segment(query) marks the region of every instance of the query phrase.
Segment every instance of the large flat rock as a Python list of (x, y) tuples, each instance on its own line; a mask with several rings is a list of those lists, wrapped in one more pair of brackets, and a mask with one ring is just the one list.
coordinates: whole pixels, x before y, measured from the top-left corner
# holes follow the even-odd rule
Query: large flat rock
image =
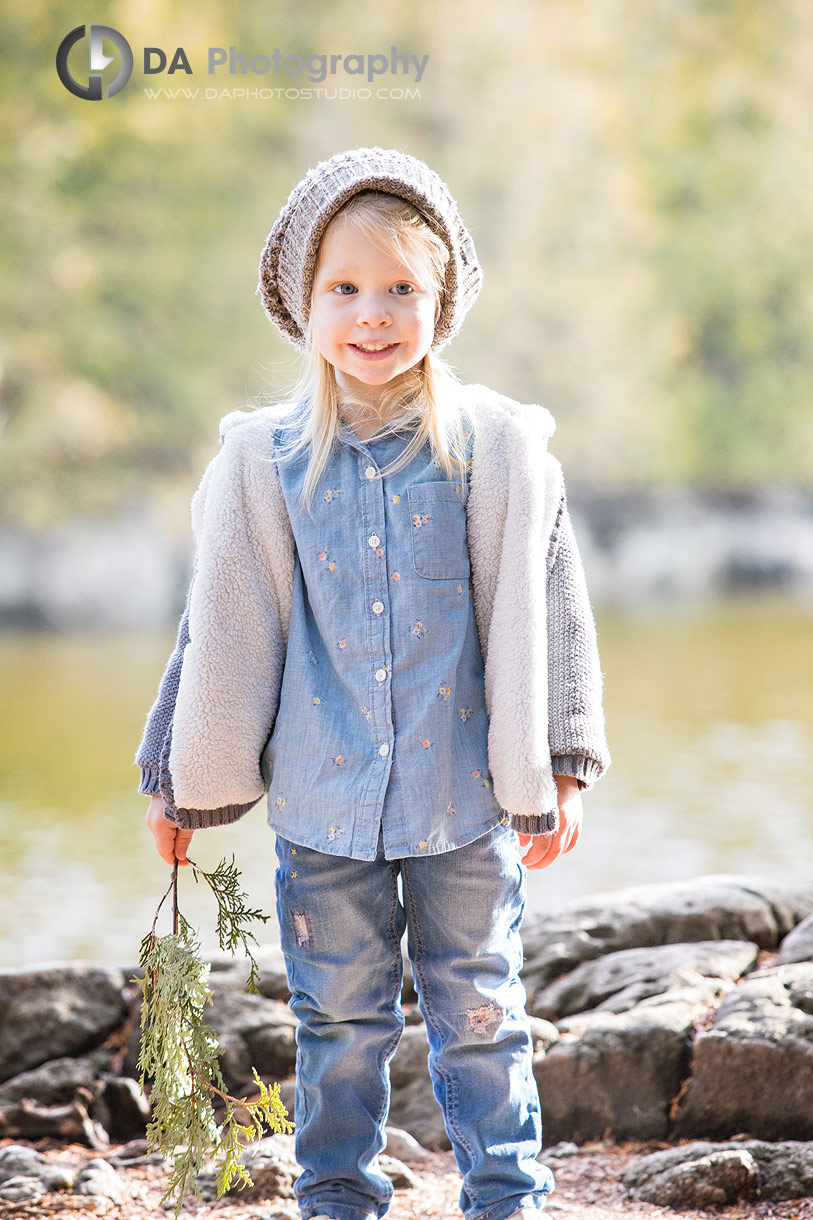
[(675, 1135), (723, 1138), (740, 1133), (765, 1140), (813, 1140), (813, 962), (782, 965), (758, 972), (731, 990), (714, 1013), (709, 1028), (701, 1028), (694, 1042), (691, 1078), (677, 1113)]
[(537, 992), (532, 1005), (533, 1015), (553, 1021), (588, 1010), (625, 1012), (643, 1000), (702, 978), (717, 979), (731, 984), (754, 966), (759, 951), (754, 943), (725, 940), (715, 940), (628, 949), (609, 953), (599, 959), (582, 963), (565, 976)]
[(762, 949), (776, 949), (785, 936), (808, 915), (813, 914), (813, 883), (772, 883), (756, 877), (717, 875), (688, 880), (626, 888), (570, 903), (556, 911), (529, 918), (524, 925), (525, 964), (522, 973), (528, 992), (540, 991), (580, 964), (620, 950), (676, 943), (721, 940), (752, 942)]

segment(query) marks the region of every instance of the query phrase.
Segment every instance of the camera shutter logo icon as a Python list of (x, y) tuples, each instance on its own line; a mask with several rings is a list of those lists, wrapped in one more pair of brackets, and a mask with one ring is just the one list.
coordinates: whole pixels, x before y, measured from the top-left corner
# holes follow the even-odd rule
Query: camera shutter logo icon
[[(130, 45), (121, 33), (105, 24), (79, 25), (63, 39), (57, 51), (56, 60), (57, 73), (63, 85), (74, 95), (82, 99), (96, 101), (112, 97), (123, 89), (129, 80), (133, 69), (133, 55)], [(88, 68), (87, 85), (74, 78), (68, 67), (68, 57), (75, 44), (85, 37), (86, 29), (88, 37)], [(113, 81), (104, 89), (102, 79), (103, 70), (117, 59), (116, 55), (105, 55), (104, 40), (114, 45), (121, 65)]]

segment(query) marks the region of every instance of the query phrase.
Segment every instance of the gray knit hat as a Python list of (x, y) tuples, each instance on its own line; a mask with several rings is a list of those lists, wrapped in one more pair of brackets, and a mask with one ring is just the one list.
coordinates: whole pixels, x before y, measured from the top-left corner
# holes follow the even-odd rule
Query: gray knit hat
[(377, 190), (403, 198), (419, 210), (433, 231), (442, 238), (451, 255), (446, 267), (445, 287), (432, 347), (442, 346), (458, 333), (466, 313), (480, 293), (482, 273), (471, 236), (465, 226), (453, 198), (443, 180), (423, 162), (403, 152), (372, 147), (344, 152), (316, 165), (292, 191), (266, 241), (260, 264), (258, 289), (268, 316), (297, 348), (303, 349), (319, 243), (329, 221), (349, 199), (363, 190)]

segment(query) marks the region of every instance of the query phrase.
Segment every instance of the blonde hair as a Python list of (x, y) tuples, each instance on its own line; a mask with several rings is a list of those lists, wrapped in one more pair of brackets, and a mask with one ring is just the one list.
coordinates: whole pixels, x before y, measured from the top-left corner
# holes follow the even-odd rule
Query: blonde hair
[[(419, 366), (398, 379), (397, 387), (382, 392), (379, 408), (384, 422), (374, 434), (375, 438), (405, 429), (415, 430), (403, 453), (376, 477), (382, 477), (407, 465), (429, 440), (432, 454), (449, 479), (457, 478), (466, 483), (466, 438), (454, 388), (461, 384), (450, 366), (430, 349)], [(309, 445), (311, 450), (301, 498), (310, 516), (313, 494), (341, 430), (341, 406), (365, 404), (338, 386), (333, 365), (314, 347), (308, 324), (303, 370), (291, 392), (293, 410), (279, 425), (291, 433), (279, 460), (290, 460)], [(351, 223), (380, 248), (398, 257), (405, 265), (427, 271), (436, 296), (435, 321), (440, 315), (449, 250), (418, 210), (402, 198), (367, 189), (352, 197), (331, 219), (322, 238), (338, 222)]]

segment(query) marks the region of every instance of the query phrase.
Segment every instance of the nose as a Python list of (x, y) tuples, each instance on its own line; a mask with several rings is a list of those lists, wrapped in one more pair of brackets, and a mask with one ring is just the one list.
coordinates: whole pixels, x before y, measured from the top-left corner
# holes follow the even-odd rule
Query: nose
[(391, 317), (388, 301), (384, 295), (377, 293), (359, 293), (357, 308), (357, 322), (368, 327), (374, 327), (391, 324)]

